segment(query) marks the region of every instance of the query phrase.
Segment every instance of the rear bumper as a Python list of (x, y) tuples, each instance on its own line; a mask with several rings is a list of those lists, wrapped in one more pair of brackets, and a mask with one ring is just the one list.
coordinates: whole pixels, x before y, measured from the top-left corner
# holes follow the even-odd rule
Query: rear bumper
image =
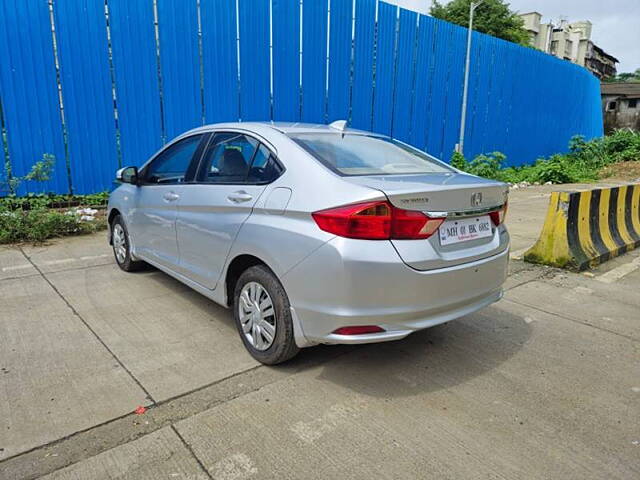
[[(426, 271), (417, 271), (404, 264), (390, 242), (365, 242), (335, 237), (285, 275), (282, 281), (289, 295), (297, 331), (297, 341), (300, 346), (322, 343), (339, 344), (371, 343), (401, 339), (413, 332), (464, 316), (499, 300), (502, 295), (502, 286), (506, 278), (509, 254), (508, 249), (491, 257), (457, 266)], [(332, 334), (337, 328), (354, 325), (378, 325), (386, 332), (353, 336)]]

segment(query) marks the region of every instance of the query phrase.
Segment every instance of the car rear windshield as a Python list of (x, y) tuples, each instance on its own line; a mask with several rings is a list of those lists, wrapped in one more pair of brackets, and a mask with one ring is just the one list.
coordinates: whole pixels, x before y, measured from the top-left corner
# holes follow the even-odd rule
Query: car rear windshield
[(435, 173), (449, 173), (454, 171), (445, 164), (426, 154), (403, 143), (384, 137), (355, 134), (325, 133), (303, 133), (289, 135), (292, 139), (327, 167), (337, 173), (344, 176), (367, 175), (389, 175)]

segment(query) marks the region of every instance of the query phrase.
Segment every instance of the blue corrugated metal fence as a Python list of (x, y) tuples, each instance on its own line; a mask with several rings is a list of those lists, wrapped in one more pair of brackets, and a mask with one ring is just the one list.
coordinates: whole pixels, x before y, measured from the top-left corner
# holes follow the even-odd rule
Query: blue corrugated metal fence
[[(86, 193), (109, 189), (117, 166), (141, 164), (164, 143), (181, 132), (204, 123), (259, 120), (325, 122), (347, 118), (354, 127), (386, 133), (447, 160), (457, 142), (460, 116), (466, 29), (376, 0), (0, 0), (0, 110), (5, 131), (2, 143), (12, 174), (22, 176), (47, 152), (56, 156), (55, 170), (50, 182), (24, 184), (19, 192)], [(498, 150), (506, 154), (511, 165), (533, 162), (536, 158), (565, 150), (570, 137), (579, 133), (589, 138), (602, 135), (598, 80), (580, 67), (531, 49), (474, 32), (465, 148), (467, 156)]]

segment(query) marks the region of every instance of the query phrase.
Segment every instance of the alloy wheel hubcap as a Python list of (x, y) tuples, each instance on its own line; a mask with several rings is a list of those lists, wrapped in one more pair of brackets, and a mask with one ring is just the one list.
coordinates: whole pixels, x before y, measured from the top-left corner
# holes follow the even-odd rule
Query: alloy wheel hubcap
[(248, 282), (242, 289), (239, 298), (238, 306), (241, 325), (244, 335), (251, 345), (258, 350), (263, 351), (269, 348), (274, 342), (276, 331), (276, 317), (273, 303), (267, 291), (258, 282)]
[(117, 260), (120, 264), (124, 262), (126, 258), (126, 246), (125, 233), (123, 227), (119, 224), (115, 224), (113, 231), (113, 240), (112, 238), (114, 252)]

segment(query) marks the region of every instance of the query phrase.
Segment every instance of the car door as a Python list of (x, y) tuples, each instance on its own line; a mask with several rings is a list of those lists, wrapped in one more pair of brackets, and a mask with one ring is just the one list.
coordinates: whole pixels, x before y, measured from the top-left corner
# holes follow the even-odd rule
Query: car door
[(210, 289), (215, 288), (234, 240), (242, 224), (249, 216), (256, 202), (269, 183), (279, 176), (283, 169), (269, 148), (250, 135), (236, 132), (220, 132), (213, 135), (202, 157), (195, 182), (185, 186), (180, 201), (176, 226), (180, 256), (180, 272), (192, 280)]
[(178, 252), (176, 234), (176, 224), (177, 206), (185, 179), (198, 151), (204, 135), (198, 134), (181, 139), (171, 144), (146, 165), (140, 172), (140, 184), (136, 191), (135, 207), (132, 212), (129, 230), (135, 249), (135, 254), (143, 258), (175, 270), (178, 263)]

